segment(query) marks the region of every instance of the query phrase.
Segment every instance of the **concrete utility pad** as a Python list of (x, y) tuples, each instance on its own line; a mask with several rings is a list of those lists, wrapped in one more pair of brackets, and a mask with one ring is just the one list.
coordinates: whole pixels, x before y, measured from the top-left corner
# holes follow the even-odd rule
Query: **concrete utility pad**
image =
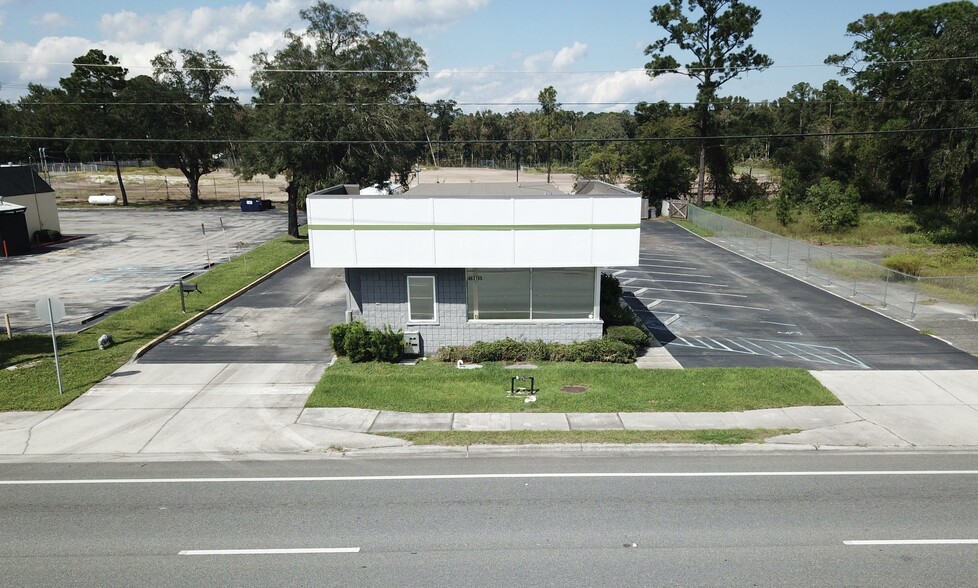
[(978, 368), (978, 358), (847, 300), (841, 290), (838, 296), (814, 287), (728, 251), (694, 235), (669, 221), (646, 221), (642, 227), (642, 248), (639, 267), (607, 268), (621, 281), (628, 302), (666, 349), (684, 367), (798, 367), (815, 370), (908, 369), (948, 370)]

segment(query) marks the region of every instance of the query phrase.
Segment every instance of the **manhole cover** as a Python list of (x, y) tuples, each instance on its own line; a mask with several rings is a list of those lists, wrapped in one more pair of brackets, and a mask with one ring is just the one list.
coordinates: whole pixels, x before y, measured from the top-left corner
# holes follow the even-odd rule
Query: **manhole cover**
[(561, 391), (567, 393), (576, 394), (580, 394), (586, 392), (587, 388), (584, 386), (578, 386), (572, 385), (570, 386), (565, 386), (561, 387)]

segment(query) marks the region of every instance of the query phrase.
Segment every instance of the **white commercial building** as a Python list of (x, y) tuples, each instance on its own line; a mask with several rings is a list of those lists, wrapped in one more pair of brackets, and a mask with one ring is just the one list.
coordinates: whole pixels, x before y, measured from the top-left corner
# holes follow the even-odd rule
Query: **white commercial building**
[(349, 315), (379, 329), (387, 325), (419, 336), (428, 354), (445, 345), (511, 338), (565, 342), (601, 337), (602, 325), (599, 316), (600, 274), (601, 267), (638, 265), (642, 200), (640, 194), (598, 182), (590, 182), (573, 194), (563, 193), (550, 184), (428, 184), (397, 195), (360, 195), (357, 186), (339, 186), (308, 195), (307, 202), (311, 266), (344, 269), (349, 292)]

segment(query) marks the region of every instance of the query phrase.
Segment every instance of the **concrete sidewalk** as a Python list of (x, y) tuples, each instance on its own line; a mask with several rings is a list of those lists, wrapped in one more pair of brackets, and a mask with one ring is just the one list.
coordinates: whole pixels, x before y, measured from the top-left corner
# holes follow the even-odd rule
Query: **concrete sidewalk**
[(410, 431), (621, 430), (680, 430), (746, 428), (789, 428), (803, 431), (769, 439), (765, 446), (773, 448), (978, 448), (978, 371), (890, 371), (813, 372), (816, 377), (839, 397), (844, 406), (782, 408), (730, 413), (463, 413), (419, 414), (344, 408), (302, 408), (326, 366), (320, 363), (276, 364), (154, 364), (137, 362), (128, 364), (61, 411), (33, 413), (0, 413), (0, 459), (112, 459), (135, 457), (162, 459), (201, 459), (301, 455), (356, 450), (403, 452), (409, 442), (375, 434)]

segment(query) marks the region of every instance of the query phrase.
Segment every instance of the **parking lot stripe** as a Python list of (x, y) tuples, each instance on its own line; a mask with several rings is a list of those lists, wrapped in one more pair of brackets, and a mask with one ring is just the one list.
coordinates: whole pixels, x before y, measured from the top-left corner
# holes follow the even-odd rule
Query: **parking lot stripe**
[(697, 294), (715, 296), (733, 297), (740, 298), (749, 298), (749, 296), (737, 294), (717, 293), (693, 290), (681, 290), (669, 288), (656, 288), (650, 287), (644, 289), (649, 290), (680, 293)]
[(634, 278), (634, 281), (639, 282), (650, 282), (656, 284), (679, 284), (721, 288), (726, 288), (730, 287), (729, 285), (687, 280), (669, 280), (645, 278)]
[(666, 299), (662, 299), (657, 302), (667, 302), (679, 304), (701, 305), (706, 306), (711, 306), (729, 308), (735, 308), (761, 311), (766, 312), (770, 312), (771, 309), (766, 308), (746, 306), (704, 302), (700, 302)]

